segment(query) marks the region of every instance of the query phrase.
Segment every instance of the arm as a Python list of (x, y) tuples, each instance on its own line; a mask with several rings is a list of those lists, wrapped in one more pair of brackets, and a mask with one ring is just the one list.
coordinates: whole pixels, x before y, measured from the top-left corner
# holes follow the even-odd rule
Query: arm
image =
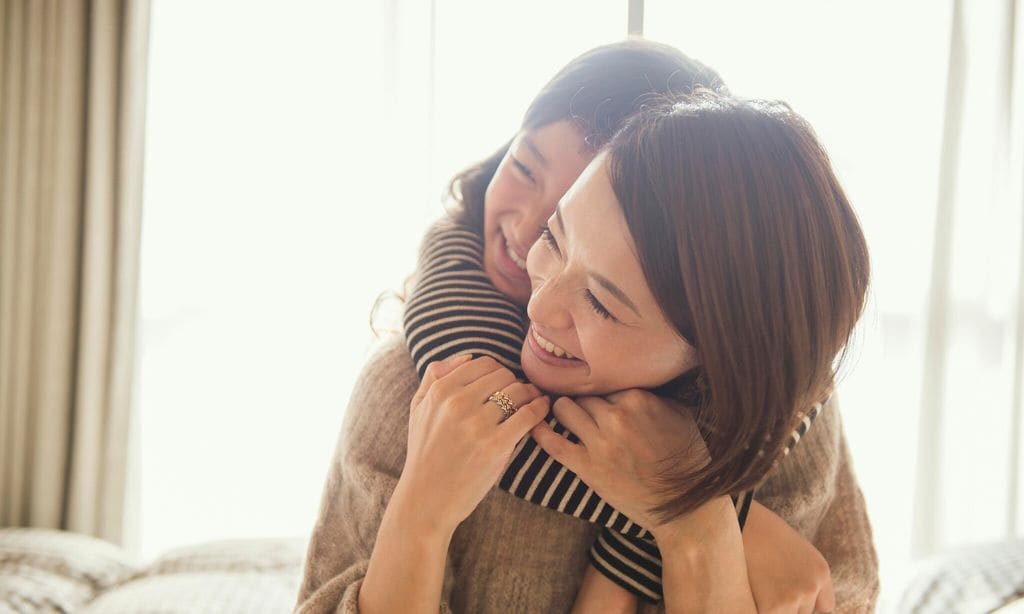
[[(349, 614), (360, 613), (360, 592), (373, 556), (375, 572), (386, 569), (388, 559), (401, 552), (395, 538), (402, 537), (403, 505), (390, 503), (403, 468), (407, 443), (409, 402), (419, 384), (409, 362), (407, 351), (400, 341), (393, 340), (371, 358), (354, 388), (325, 484), (319, 514), (310, 539), (295, 611), (303, 613), (338, 612)], [(431, 564), (430, 599), (440, 598), (440, 613), (451, 614), (447, 603), (454, 581), (451, 565), (443, 560), (442, 553), (448, 549), (428, 540), (418, 546), (407, 544), (403, 548), (417, 550), (408, 556)], [(380, 562), (374, 553), (379, 548)], [(392, 581), (392, 590), (400, 586)]]
[[(831, 604), (832, 595), (830, 575), (823, 557), (811, 544), (776, 515), (752, 500), (754, 491), (747, 491), (733, 496), (739, 526), (743, 536), (748, 571), (755, 601), (769, 611), (795, 603), (808, 604), (820, 601), (819, 605)], [(599, 535), (590, 550), (591, 565), (623, 590), (636, 594), (650, 602), (661, 601), (663, 592), (661, 580), (662, 562), (656, 545), (651, 541), (629, 537), (605, 528)], [(787, 444), (790, 452), (807, 433), (821, 406), (816, 405), (803, 415)], [(750, 508), (758, 520), (752, 528), (746, 524)], [(630, 565), (624, 568), (619, 561), (629, 560)], [(587, 595), (579, 595), (582, 601)]]
[(453, 533), (450, 529), (434, 525), (417, 512), (415, 499), (409, 496), (400, 481), (385, 511), (358, 598), (359, 611), (368, 614), (377, 612), (436, 613), (442, 598), (442, 587), (448, 550)]
[(814, 611), (830, 612), (836, 608), (829, 567), (822, 554), (782, 519), (759, 503), (754, 502), (750, 510), (747, 526), (743, 532), (743, 543), (750, 586), (759, 611), (774, 612), (808, 611), (812, 606)]
[(820, 551), (830, 568), (837, 613), (874, 612), (879, 590), (878, 562), (864, 500), (856, 480), (842, 427), (837, 397), (833, 396), (816, 420), (814, 428), (758, 489), (758, 501), (775, 513)]
[(735, 509), (729, 497), (722, 496), (705, 503), (692, 512), (658, 528), (655, 534), (664, 561), (663, 574), (665, 609), (666, 613), (719, 612), (752, 613), (756, 611), (747, 576), (742, 537), (735, 515)]
[(513, 371), (519, 379), (524, 379), (519, 362), (519, 356), (526, 330), (526, 323), (522, 308), (496, 288), (484, 271), (482, 260), (483, 241), (477, 234), (443, 217), (429, 229), (422, 242), (415, 279), (406, 302), (403, 324), (406, 340), (418, 374), (422, 379), (429, 364), (460, 354), (468, 353), (474, 356), (491, 356)]
[(836, 614), (875, 613), (879, 591), (878, 560), (874, 547), (872, 531), (866, 510), (864, 499), (856, 479), (844, 435), (840, 430), (840, 462), (835, 483), (835, 496), (825, 513), (814, 541), (831, 568), (837, 603)]
[(580, 588), (578, 592), (570, 614), (588, 614), (592, 613), (611, 614), (636, 614), (638, 605), (638, 598), (634, 593), (622, 587), (611, 580), (592, 565), (588, 565)]

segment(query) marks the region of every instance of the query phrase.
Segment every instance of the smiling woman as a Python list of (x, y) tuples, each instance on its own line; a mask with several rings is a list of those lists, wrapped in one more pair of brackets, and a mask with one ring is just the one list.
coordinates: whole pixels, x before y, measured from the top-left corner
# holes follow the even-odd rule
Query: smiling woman
[(704, 89), (684, 100), (656, 103), (628, 122), (606, 150), (593, 161), (556, 210), (553, 224), (544, 233), (546, 246), (535, 245), (528, 262), (534, 289), (527, 309), (534, 329), (578, 352), (583, 368), (556, 368), (534, 358), (548, 352), (524, 352), (524, 372), (540, 388), (565, 394), (600, 394), (631, 387), (657, 388), (693, 369), (707, 382), (707, 393), (695, 410), (713, 459), (706, 468), (675, 483), (675, 513), (686, 512), (706, 497), (752, 487), (765, 476), (783, 448), (784, 438), (804, 408), (829, 395), (834, 386), (837, 355), (844, 349), (863, 308), (870, 274), (867, 245), (856, 216), (810, 126), (784, 103), (736, 100)]
[[(623, 217), (606, 168), (607, 156), (603, 154), (594, 160), (563, 198), (550, 225), (545, 225), (542, 237), (529, 252), (528, 264), (533, 290), (528, 309), (531, 333), (522, 356), (522, 367), (528, 379), (546, 391), (567, 394), (601, 395), (627, 388), (658, 388), (695, 366), (698, 359), (692, 346), (676, 333), (646, 281), (640, 261), (634, 256), (638, 251)], [(546, 347), (549, 343), (575, 355), (573, 360), (560, 358)], [(643, 361), (635, 360), (640, 351)]]
[[(676, 556), (662, 560), (651, 530), (665, 518), (650, 515), (649, 483), (638, 479), (640, 497), (622, 496), (622, 480), (602, 481), (600, 473), (574, 471), (565, 446), (592, 443), (596, 432), (563, 400), (547, 416), (548, 401), (536, 386), (517, 382), (520, 353), (527, 362), (533, 352), (540, 370), (577, 371), (564, 389), (557, 380), (537, 386), (572, 394), (611, 390), (585, 380), (598, 364), (606, 385), (632, 386), (613, 372), (619, 367), (644, 384), (684, 383), (696, 362), (681, 359), (700, 345), (684, 317), (686, 305), (667, 306), (643, 255), (652, 249), (672, 261), (688, 243), (680, 237), (634, 231), (629, 196), (602, 154), (568, 196), (545, 190), (555, 155), (537, 133), (569, 118), (575, 154), (612, 136), (599, 130), (620, 126), (644, 99), (642, 88), (671, 81), (650, 76), (657, 65), (672, 75), (717, 79), (713, 73), (663, 45), (633, 41), (592, 50), (566, 67), (550, 84), (534, 104), (521, 129), (505, 147), (461, 175), (453, 188), (459, 207), (427, 235), (421, 250), (421, 266), (405, 312), (406, 340), (423, 382), (417, 389), (406, 380), (413, 365), (391, 342), (369, 364), (349, 411), (310, 547), (300, 601), (302, 611), (400, 610), (421, 605), (425, 611), (453, 611), (561, 610), (621, 604), (628, 611), (642, 597), (641, 612), (661, 612), (662, 578), (675, 578)], [(752, 524), (741, 535), (749, 558), (730, 559), (730, 572), (710, 578), (752, 592), (759, 608), (794, 602), (831, 610), (831, 583), (825, 558), (835, 562), (836, 593), (845, 611), (870, 611), (877, 594), (877, 567), (863, 505), (846, 453), (834, 401), (808, 434), (809, 421), (822, 406), (790, 406), (767, 416), (772, 425), (802, 418), (793, 437), (772, 439), (765, 452), (785, 454), (806, 432), (807, 436), (765, 488), (761, 499), (785, 519), (771, 524), (768, 508), (751, 504)], [(609, 437), (591, 449), (633, 467), (632, 441), (673, 442), (693, 452), (676, 470), (707, 458), (691, 420), (668, 420), (685, 416), (674, 399), (634, 390), (602, 400), (581, 399), (578, 404), (599, 424), (642, 425), (652, 437)], [(522, 307), (496, 287), (517, 277), (519, 231), (541, 235), (544, 222), (531, 207), (553, 214), (560, 199), (566, 207), (547, 230), (549, 243), (532, 246), (526, 261), (532, 278), (536, 257), (548, 257), (544, 283), (552, 295), (537, 302), (539, 324), (528, 337)], [(667, 329), (666, 360), (646, 371), (646, 346), (622, 354), (623, 366), (604, 360), (599, 336), (622, 328), (640, 330), (649, 325)], [(747, 499), (734, 492), (740, 518), (718, 526), (738, 538)], [(496, 198), (489, 185), (505, 180), (522, 206)], [(635, 86), (609, 101), (599, 92), (618, 78)], [(677, 180), (680, 160), (666, 157), (671, 168), (658, 170), (656, 182)], [(705, 434), (711, 447), (748, 437), (745, 433)], [(779, 592), (778, 570), (801, 579), (801, 588)], [(376, 535), (355, 534), (343, 526), (347, 517), (376, 529)], [(495, 398), (507, 398), (521, 409), (505, 421)], [(697, 394), (699, 418), (720, 395), (712, 388), (710, 398)], [(405, 454), (380, 456), (387, 442), (409, 444)], [(504, 206), (504, 224), (486, 224), (489, 208)], [(724, 493), (736, 474), (711, 479), (710, 487)], [(437, 361), (458, 353), (482, 354), (493, 359)], [(635, 280), (620, 279), (619, 259), (630, 263)], [(442, 502), (437, 483), (461, 484)], [(591, 121), (597, 109), (622, 111), (622, 115)], [(607, 204), (606, 217), (586, 210), (591, 201)], [(592, 331), (594, 342), (581, 343), (575, 327)], [(683, 275), (680, 263), (668, 269), (676, 286)], [(551, 569), (568, 570), (566, 579), (538, 574)], [(523, 500), (562, 514), (537, 514)], [(678, 493), (684, 507), (696, 504), (692, 493)], [(584, 526), (560, 523), (560, 516), (587, 521)], [(828, 393), (813, 382), (806, 395)], [(757, 310), (777, 307), (774, 294)], [(491, 258), (502, 272), (488, 276)], [(799, 536), (817, 536), (816, 549)], [(655, 457), (666, 451), (660, 444), (649, 450)], [(589, 91), (589, 107), (575, 94)], [(687, 201), (674, 198), (664, 206), (676, 207)], [(572, 433), (554, 418), (572, 421)], [(746, 170), (714, 168), (725, 175)], [(648, 176), (642, 169), (628, 174), (632, 178)], [(681, 502), (669, 501), (677, 516)], [(577, 189), (586, 195), (573, 205)], [(423, 537), (410, 545), (408, 535)]]

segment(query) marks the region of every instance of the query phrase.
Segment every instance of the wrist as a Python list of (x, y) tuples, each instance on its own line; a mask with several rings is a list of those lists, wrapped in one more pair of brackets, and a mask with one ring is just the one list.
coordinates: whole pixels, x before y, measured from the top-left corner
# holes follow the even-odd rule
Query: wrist
[(667, 612), (756, 612), (747, 577), (745, 554), (734, 507), (730, 497), (724, 496), (708, 501), (689, 513), (652, 531), (663, 558), (663, 582)]
[(667, 549), (691, 556), (698, 556), (704, 548), (715, 547), (715, 543), (728, 534), (733, 525), (737, 525), (735, 509), (729, 496), (724, 495), (709, 500), (688, 513), (650, 530), (661, 550)]
[(402, 533), (406, 535), (436, 542), (442, 542), (447, 545), (450, 541), (459, 523), (445, 519), (443, 515), (425, 503), (425, 498), (417, 494), (407, 481), (400, 479), (388, 504), (386, 514), (391, 522), (402, 528)]

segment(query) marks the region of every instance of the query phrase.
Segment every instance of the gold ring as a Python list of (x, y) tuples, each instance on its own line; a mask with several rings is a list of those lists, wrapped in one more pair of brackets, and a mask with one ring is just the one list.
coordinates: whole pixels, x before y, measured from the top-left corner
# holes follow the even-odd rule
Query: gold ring
[(489, 396), (488, 400), (494, 402), (502, 409), (503, 413), (502, 421), (508, 418), (518, 410), (516, 406), (508, 395), (502, 391), (498, 391)]

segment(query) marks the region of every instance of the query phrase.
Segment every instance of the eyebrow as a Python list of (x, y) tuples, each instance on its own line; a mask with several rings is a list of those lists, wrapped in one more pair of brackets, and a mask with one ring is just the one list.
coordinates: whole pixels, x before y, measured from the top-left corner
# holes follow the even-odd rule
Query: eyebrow
[(524, 136), (522, 141), (537, 159), (543, 168), (548, 166), (548, 162), (537, 147), (528, 136)]
[(589, 273), (590, 277), (594, 279), (604, 288), (621, 302), (631, 309), (638, 317), (642, 317), (634, 304), (623, 291), (607, 278), (595, 272), (591, 271)]
[[(610, 280), (602, 275), (592, 271), (588, 271), (588, 275), (596, 281), (617, 299), (632, 310), (638, 317), (642, 317), (636, 306), (622, 290)], [(555, 211), (555, 218), (562, 235), (566, 235), (564, 223), (561, 212), (561, 203), (557, 203)]]

